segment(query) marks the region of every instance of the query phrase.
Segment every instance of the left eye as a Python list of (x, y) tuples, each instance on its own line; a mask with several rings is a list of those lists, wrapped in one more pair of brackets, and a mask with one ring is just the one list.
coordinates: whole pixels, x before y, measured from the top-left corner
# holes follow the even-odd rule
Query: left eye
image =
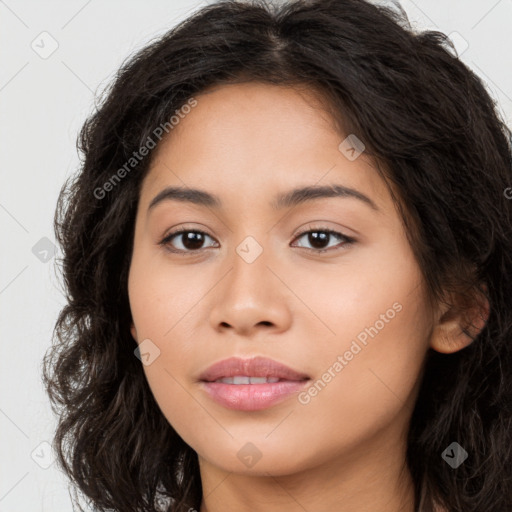
[[(163, 239), (160, 244), (167, 247), (172, 252), (179, 253), (196, 252), (204, 248), (203, 245), (206, 237), (213, 239), (210, 235), (202, 231), (194, 230), (187, 230), (183, 229), (170, 234)], [(338, 245), (345, 246), (355, 243), (355, 239), (329, 229), (314, 229), (302, 233), (294, 239), (299, 240), (307, 235), (307, 240), (313, 247), (309, 247), (299, 246), (315, 252), (324, 252), (330, 249), (328, 244), (326, 248), (324, 244), (334, 237), (341, 241)], [(174, 239), (181, 240), (181, 247), (176, 247), (172, 242)]]
[(328, 229), (314, 229), (312, 230), (306, 231), (299, 235), (296, 240), (303, 238), (307, 235), (307, 241), (314, 246), (312, 248), (306, 247), (306, 248), (315, 252), (324, 252), (328, 250), (330, 246), (324, 247), (325, 242), (335, 237), (342, 241), (341, 242), (340, 247), (350, 245), (356, 241), (352, 238), (335, 231)]

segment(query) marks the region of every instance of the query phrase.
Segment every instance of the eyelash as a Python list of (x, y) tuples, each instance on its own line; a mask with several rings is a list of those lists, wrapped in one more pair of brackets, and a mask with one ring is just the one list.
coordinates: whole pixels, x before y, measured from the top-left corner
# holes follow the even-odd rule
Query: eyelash
[[(195, 250), (189, 250), (173, 249), (169, 246), (172, 239), (184, 233), (197, 233), (208, 236), (213, 239), (213, 237), (204, 231), (192, 229), (183, 228), (170, 233), (159, 242), (159, 245), (164, 246), (166, 250), (184, 256), (200, 252), (208, 248), (203, 248)], [(356, 242), (356, 240), (343, 234), (336, 231), (326, 228), (317, 228), (304, 231), (300, 233), (295, 237), (294, 241), (307, 234), (315, 232), (318, 233), (326, 233), (330, 235), (333, 235), (342, 240), (342, 246), (334, 249), (335, 250), (348, 246)], [(332, 247), (324, 249), (313, 249), (305, 247), (300, 248), (317, 253), (323, 253), (333, 249)]]

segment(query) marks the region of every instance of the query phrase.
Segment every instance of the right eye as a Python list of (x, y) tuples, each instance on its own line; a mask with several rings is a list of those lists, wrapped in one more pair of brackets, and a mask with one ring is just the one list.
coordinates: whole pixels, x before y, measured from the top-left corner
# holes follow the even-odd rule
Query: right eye
[[(197, 252), (205, 248), (200, 246), (202, 246), (206, 237), (213, 238), (204, 231), (187, 229), (180, 229), (168, 234), (159, 244), (163, 246), (171, 252), (183, 254)], [(181, 247), (176, 248), (174, 240), (176, 239)]]

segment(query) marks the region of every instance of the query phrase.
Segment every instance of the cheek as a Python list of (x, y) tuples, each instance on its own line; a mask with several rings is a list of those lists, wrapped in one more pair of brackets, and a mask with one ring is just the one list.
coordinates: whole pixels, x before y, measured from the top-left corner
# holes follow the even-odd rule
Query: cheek
[[(340, 319), (337, 326), (338, 337), (325, 340), (315, 348), (316, 365), (318, 372), (310, 387), (299, 397), (301, 405), (296, 408), (297, 432), (304, 432), (304, 439), (295, 442), (307, 443), (316, 440), (314, 450), (315, 454), (325, 453), (327, 457), (331, 450), (342, 452), (350, 447), (365, 446), (381, 432), (405, 428), (407, 416), (413, 409), (420, 378), (420, 373), (426, 350), (425, 334), (427, 330), (417, 320), (418, 311), (412, 302), (403, 300), (401, 309), (396, 301), (394, 307), (384, 300), (385, 307), (368, 311), (358, 313), (362, 323), (352, 322), (348, 315), (345, 323)], [(378, 317), (382, 310), (387, 322)], [(282, 435), (293, 435), (291, 430)], [(326, 430), (336, 434), (326, 435)]]
[(197, 333), (191, 332), (187, 321), (210, 287), (203, 279), (197, 279), (197, 272), (188, 272), (181, 268), (173, 268), (161, 258), (152, 258), (141, 249), (133, 257), (128, 280), (128, 289), (130, 305), (133, 321), (136, 328), (140, 353), (149, 353), (150, 362), (142, 366), (156, 402), (174, 428), (181, 431), (180, 426), (186, 427), (190, 430), (191, 418), (189, 414), (191, 407), (191, 395), (185, 388), (188, 384), (185, 379), (195, 370), (194, 362), (197, 358)]
[[(372, 333), (390, 331), (389, 325), (399, 323), (406, 331), (418, 323), (418, 317), (425, 316), (425, 309), (424, 299), (421, 293), (423, 285), (421, 273), (407, 245), (390, 240), (356, 249), (335, 263), (302, 262), (288, 270), (283, 268), (281, 272), (286, 278), (286, 282), (293, 283), (293, 292), (307, 307), (308, 311), (302, 307), (303, 314), (299, 315), (297, 310), (296, 320), (303, 326), (315, 334), (315, 340), (325, 340), (328, 346), (335, 346), (339, 349), (357, 337), (364, 343), (365, 339), (371, 339)], [(372, 327), (371, 333), (365, 329)]]
[(206, 294), (209, 288), (208, 282), (203, 275), (198, 276), (198, 272), (184, 266), (171, 265), (162, 255), (145, 254), (149, 252), (141, 248), (138, 254), (134, 254), (128, 280), (128, 290), (132, 317), (137, 330), (139, 340), (149, 338), (165, 342), (182, 326), (181, 321), (194, 312), (194, 308)]
[[(361, 429), (367, 429), (373, 424), (383, 424), (391, 420), (394, 414), (411, 398), (419, 381), (421, 369), (427, 350), (430, 325), (421, 273), (413, 258), (405, 252), (399, 257), (380, 258), (379, 266), (362, 258), (331, 279), (322, 280), (323, 288), (317, 286), (309, 296), (311, 306), (322, 321), (315, 324), (319, 334), (305, 356), (319, 370), (317, 383), (304, 398), (304, 402), (313, 415), (318, 414), (328, 423), (338, 423), (345, 428), (343, 418), (348, 418)], [(330, 408), (325, 405), (330, 403), (336, 405)], [(329, 333), (324, 325), (329, 327)]]
[(133, 319), (137, 332), (140, 353), (149, 353), (149, 359), (143, 366), (143, 370), (155, 401), (169, 423), (186, 442), (192, 430), (194, 414), (191, 410), (191, 396), (185, 389), (184, 375), (189, 371), (188, 365), (193, 357), (189, 340), (185, 336), (179, 335), (181, 326), (180, 320), (192, 306), (173, 289), (180, 286), (179, 280), (175, 281), (172, 289), (168, 284), (170, 281), (162, 277), (158, 268), (152, 267), (140, 272), (137, 267), (133, 266), (130, 273), (129, 284), (130, 305)]

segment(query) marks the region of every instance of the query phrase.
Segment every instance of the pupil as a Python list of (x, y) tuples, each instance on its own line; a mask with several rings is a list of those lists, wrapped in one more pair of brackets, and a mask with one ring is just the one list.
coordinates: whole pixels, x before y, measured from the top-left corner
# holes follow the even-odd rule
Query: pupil
[(188, 232), (182, 234), (182, 238), (183, 244), (187, 249), (200, 249), (203, 242), (203, 234), (196, 232)]
[(309, 239), (309, 243), (315, 248), (324, 248), (323, 242), (325, 242), (328, 240), (329, 234), (325, 232), (312, 232), (308, 234)]

